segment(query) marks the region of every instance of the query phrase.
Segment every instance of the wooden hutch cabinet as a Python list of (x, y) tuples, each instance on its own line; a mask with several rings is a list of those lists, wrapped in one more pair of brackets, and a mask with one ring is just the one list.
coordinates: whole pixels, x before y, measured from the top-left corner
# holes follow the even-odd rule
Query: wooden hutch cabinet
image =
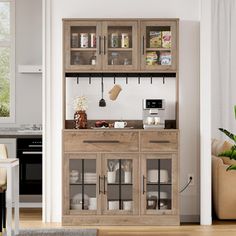
[[(63, 183), (62, 221), (63, 225), (179, 225), (179, 141), (178, 118), (178, 19), (63, 19), (63, 58), (64, 62), (63, 77), (66, 81), (70, 77), (78, 77), (83, 74), (90, 76), (103, 76), (107, 73), (111, 77), (120, 73), (126, 73), (126, 77), (144, 73), (151, 76), (168, 77), (176, 77), (176, 117), (177, 129), (141, 129), (136, 128), (112, 129), (73, 129), (68, 124), (65, 113), (62, 145), (63, 159), (62, 167)], [(66, 109), (66, 82), (64, 82), (64, 114)]]

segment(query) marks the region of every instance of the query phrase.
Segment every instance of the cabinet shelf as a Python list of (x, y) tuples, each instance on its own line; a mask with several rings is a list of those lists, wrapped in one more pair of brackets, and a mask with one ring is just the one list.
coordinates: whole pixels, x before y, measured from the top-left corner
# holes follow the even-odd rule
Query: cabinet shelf
[(154, 185), (160, 185), (158, 184), (163, 185), (172, 185), (172, 183), (165, 183), (159, 182), (161, 183), (155, 182), (157, 183), (148, 183), (146, 184), (151, 186)]
[(92, 186), (97, 184), (95, 183), (83, 183), (85, 184), (79, 183), (70, 183), (70, 185), (92, 185)]
[(113, 186), (111, 185), (118, 186), (120, 185), (125, 186), (131, 186), (134, 184), (130, 183), (120, 183), (122, 184), (116, 183), (108, 183), (108, 186)]
[(146, 48), (146, 51), (171, 51), (171, 48)]
[(92, 51), (94, 52), (98, 49), (94, 48), (71, 48), (70, 51), (76, 51), (87, 52)]
[(108, 48), (108, 51), (120, 51), (118, 52), (123, 51), (131, 51), (134, 49), (130, 48)]

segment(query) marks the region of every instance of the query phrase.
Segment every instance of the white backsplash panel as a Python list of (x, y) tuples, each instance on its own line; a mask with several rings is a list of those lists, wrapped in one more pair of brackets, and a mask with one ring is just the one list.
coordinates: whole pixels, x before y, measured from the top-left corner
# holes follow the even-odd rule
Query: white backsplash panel
[(115, 82), (121, 86), (122, 90), (115, 101), (109, 100), (109, 91), (114, 87), (114, 78), (104, 78), (104, 98), (106, 102), (106, 107), (99, 107), (99, 101), (101, 98), (101, 77), (91, 77), (91, 84), (89, 84), (89, 78), (79, 78), (79, 83), (77, 83), (77, 78), (66, 78), (66, 89), (67, 87), (66, 96), (66, 119), (68, 120), (73, 119), (74, 114), (73, 105), (73, 100), (75, 97), (85, 95), (88, 99), (88, 106), (87, 115), (89, 120), (110, 119), (121, 120), (119, 119), (128, 120), (130, 119), (135, 120), (142, 120), (142, 100), (145, 98), (160, 98), (165, 99), (166, 103), (165, 115), (166, 119), (175, 119), (176, 87), (176, 78), (165, 78), (165, 83), (163, 84), (163, 78), (153, 78), (151, 83), (151, 79), (146, 77), (140, 77), (140, 85), (138, 82), (138, 78), (128, 78), (128, 84), (126, 84), (126, 78), (116, 78)]

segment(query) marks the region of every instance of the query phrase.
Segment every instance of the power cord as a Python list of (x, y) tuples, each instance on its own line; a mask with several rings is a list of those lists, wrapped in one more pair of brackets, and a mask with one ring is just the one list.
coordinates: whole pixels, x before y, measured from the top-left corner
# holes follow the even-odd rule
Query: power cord
[(189, 186), (192, 181), (192, 177), (189, 177), (189, 181), (188, 182), (185, 186), (179, 193), (181, 193)]

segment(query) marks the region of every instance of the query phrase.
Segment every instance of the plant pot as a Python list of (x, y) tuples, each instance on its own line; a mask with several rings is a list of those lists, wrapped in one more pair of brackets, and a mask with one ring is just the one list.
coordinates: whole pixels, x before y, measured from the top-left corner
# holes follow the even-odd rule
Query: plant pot
[(76, 111), (74, 114), (75, 129), (87, 129), (87, 115), (85, 111)]

